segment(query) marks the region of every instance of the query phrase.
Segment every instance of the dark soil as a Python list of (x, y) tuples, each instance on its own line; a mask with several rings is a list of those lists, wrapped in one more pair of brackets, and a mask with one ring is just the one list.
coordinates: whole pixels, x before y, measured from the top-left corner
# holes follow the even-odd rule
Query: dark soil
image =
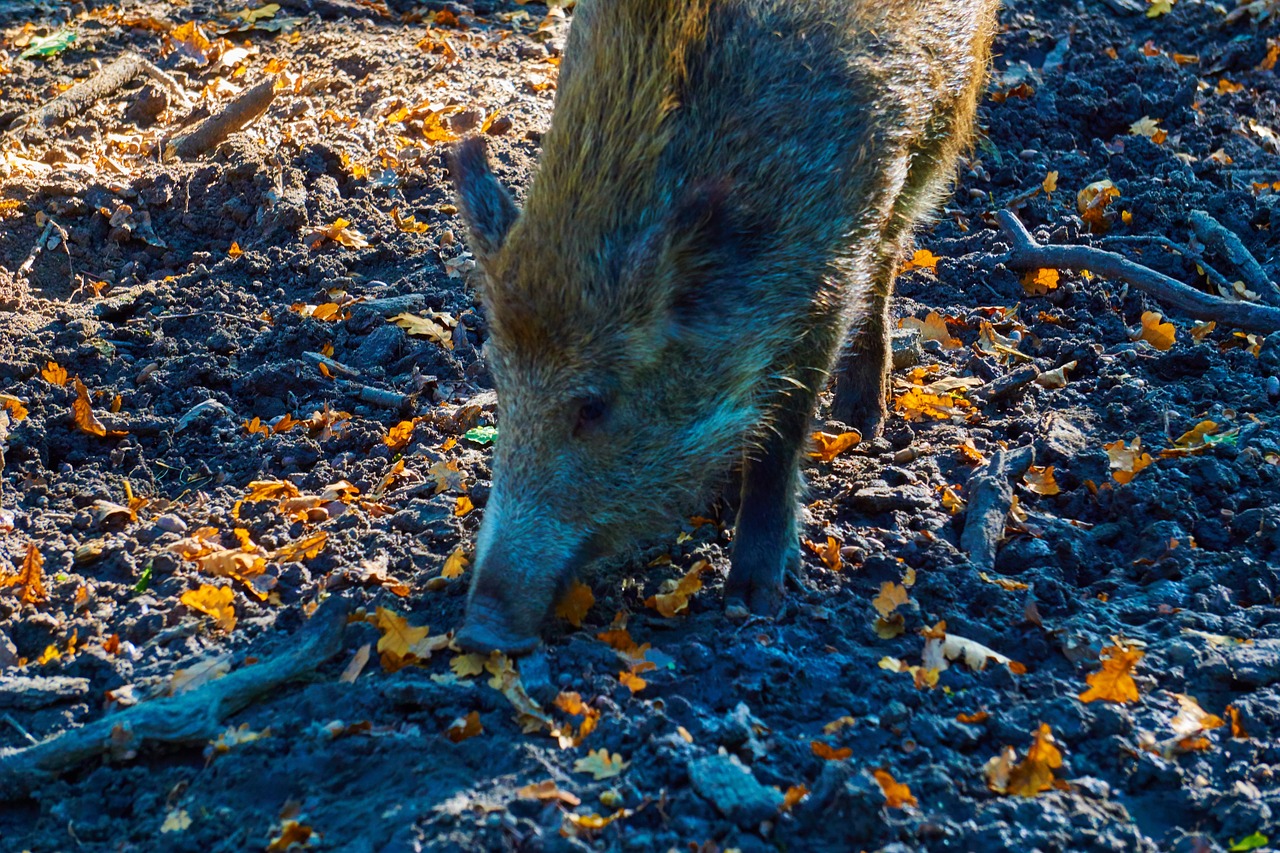
[[(1065, 272), (1057, 289), (1035, 298), (996, 259), (1007, 243), (984, 217), (1058, 172), (1057, 192), (1035, 194), (1019, 211), (1030, 228), (1061, 243), (1095, 240), (1076, 214), (1076, 192), (1104, 178), (1121, 190), (1109, 236), (1150, 235), (1192, 244), (1188, 212), (1204, 209), (1243, 240), (1274, 281), (1280, 240), (1276, 191), (1252, 186), (1280, 180), (1280, 86), (1267, 61), (1273, 24), (1186, 0), (1156, 19), (1109, 3), (1009, 2), (981, 137), (945, 210), (918, 241), (943, 260), (901, 277), (897, 316), (946, 315), (963, 348), (926, 344), (921, 359), (944, 375), (994, 381), (1028, 358), (1047, 370), (1075, 360), (1065, 389), (1029, 386), (954, 420), (890, 421), (887, 436), (812, 467), (806, 538), (844, 547), (839, 573), (806, 551), (806, 583), (778, 621), (728, 622), (719, 607), (729, 534), (712, 524), (588, 578), (597, 599), (580, 630), (552, 624), (535, 694), (575, 691), (601, 714), (597, 730), (565, 750), (546, 731), (524, 734), (508, 701), (482, 677), (453, 679), (449, 652), (389, 673), (374, 658), (352, 684), (338, 677), (378, 630), (358, 621), (312, 680), (281, 687), (224, 722), (270, 735), (227, 748), (148, 746), (0, 790), (0, 849), (238, 851), (265, 848), (290, 818), (312, 828), (311, 846), (330, 850), (513, 849), (1221, 850), (1255, 832), (1280, 837), (1280, 335), (1248, 337), (1219, 326), (1197, 343), (1191, 317), (1172, 315), (1177, 343), (1163, 352), (1129, 334), (1158, 303), (1117, 282)], [(488, 127), (491, 153), (505, 182), (527, 184), (550, 113), (564, 22), (537, 5), (390, 2), (289, 0), (272, 20), (296, 16), (293, 27), (229, 35), (249, 52), (224, 66), (164, 48), (165, 30), (194, 19), (214, 29), (243, 3), (131, 4), (125, 13), (92, 3), (0, 3), (0, 128), (132, 49), (172, 75), (192, 103), (188, 108), (142, 77), (55, 127), (9, 134), (0, 145), (0, 392), (19, 398), (30, 414), (7, 427), (0, 484), (0, 573), (17, 572), (31, 542), (43, 557), (48, 600), (23, 604), (14, 585), (0, 591), (0, 780), (21, 750), (171, 688), (175, 674), (221, 656), (234, 672), (294, 645), (317, 601), (338, 595), (370, 613), (383, 606), (440, 635), (460, 625), (467, 579), (441, 576), (448, 554), (469, 548), (484, 510), (490, 451), (460, 434), (493, 421), (479, 315), (439, 139)], [(963, 487), (975, 469), (955, 448), (968, 438), (980, 453), (1031, 444), (1062, 490), (1054, 496), (1015, 486), (1025, 520), (1014, 519), (986, 580), (957, 546), (965, 515), (944, 508), (942, 486)], [(243, 582), (207, 574), (169, 548), (198, 527), (216, 527), (228, 547), (238, 526), (267, 551), (324, 530), (326, 546), (312, 559), (268, 562), (264, 576)], [(257, 82), (283, 59), (285, 83), (265, 116), (197, 161), (161, 158), (168, 140)], [(885, 657), (920, 663), (921, 630), (944, 619), (947, 630), (1023, 662), (1027, 673), (952, 664), (932, 690), (877, 665)], [(1030, 799), (990, 791), (982, 767), (1009, 744), (1022, 756), (1044, 722), (1063, 752), (1059, 786)], [(365, 502), (293, 518), (268, 502), (239, 504), (252, 481), (288, 480), (309, 494), (346, 479)], [(1102, 649), (1117, 643), (1141, 649), (1136, 703), (1080, 702)], [(621, 610), (659, 665), (638, 694), (619, 683), (619, 656), (597, 637)], [(1179, 693), (1237, 724), (1207, 731), (1202, 750), (1162, 752)], [(641, 602), (702, 557), (712, 564), (686, 613), (666, 619)], [(377, 299), (456, 319), (451, 349), (390, 324)], [(113, 438), (84, 434), (70, 417), (74, 391), (41, 376), (51, 360), (82, 380)], [(913, 571), (903, 635), (878, 637), (872, 598)], [(1209, 290), (1195, 263), (1150, 241), (1109, 247)], [(178, 599), (203, 584), (232, 588), (237, 623), (229, 633)], [(1104, 444), (1139, 436), (1157, 459), (1125, 486), (1112, 479)], [(1160, 459), (1156, 453), (1206, 418), (1231, 438), (1194, 455)], [(598, 782), (573, 764), (601, 747), (630, 762), (621, 774)], [(19, 59), (28, 38), (71, 28), (77, 41), (54, 57)], [(892, 810), (870, 773), (882, 767), (911, 788), (919, 807)], [(518, 797), (517, 788), (549, 779), (583, 800), (577, 808)], [(990, 320), (1023, 354), (1002, 359), (976, 349), (981, 322)], [(368, 239), (359, 249), (304, 238), (344, 218)], [(413, 415), (423, 418), (403, 451), (384, 443), (388, 428)], [(400, 410), (360, 400), (358, 386), (411, 395)], [(326, 348), (356, 374), (327, 377), (306, 354)], [(455, 744), (445, 730), (475, 710), (484, 733)], [(309, 423), (265, 437), (244, 426), (288, 415)], [(463, 476), (438, 495), (432, 465), (456, 461)], [(614, 815), (603, 829), (577, 828), (565, 813)], [(297, 305), (342, 304), (336, 321), (304, 316)], [(1144, 116), (1160, 120), (1162, 143), (1129, 132)], [(844, 761), (816, 757), (812, 741), (853, 749)], [(802, 784), (810, 794), (784, 813), (779, 792)], [(370, 496), (401, 458), (405, 468), (377, 500)], [(131, 515), (98, 503), (127, 504), (129, 493), (148, 502)], [(396, 226), (391, 210), (429, 226), (419, 233)], [(822, 727), (846, 715), (855, 722), (830, 735)], [(477, 509), (454, 514), (464, 489)], [(1228, 259), (1205, 257), (1234, 281)]]

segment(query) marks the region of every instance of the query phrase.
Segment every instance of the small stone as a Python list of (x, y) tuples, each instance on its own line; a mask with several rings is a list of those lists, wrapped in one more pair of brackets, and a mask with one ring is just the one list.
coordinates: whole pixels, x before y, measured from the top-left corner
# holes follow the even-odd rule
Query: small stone
[(688, 771), (694, 790), (705, 799), (712, 803), (721, 814), (744, 828), (751, 828), (776, 815), (783, 802), (783, 794), (776, 788), (761, 784), (748, 769), (734, 756), (720, 754), (689, 762)]
[(917, 329), (897, 329), (892, 332), (890, 344), (891, 348), (892, 366), (894, 370), (902, 370), (919, 364), (923, 356), (923, 350), (921, 342), (921, 332)]
[(164, 514), (157, 518), (155, 524), (161, 531), (180, 535), (186, 532), (188, 528), (187, 524), (178, 516), (171, 514)]
[(932, 505), (933, 499), (927, 488), (919, 485), (909, 485), (894, 487), (882, 482), (857, 490), (851, 497), (850, 502), (859, 511), (871, 514), (901, 510), (906, 511), (926, 508)]

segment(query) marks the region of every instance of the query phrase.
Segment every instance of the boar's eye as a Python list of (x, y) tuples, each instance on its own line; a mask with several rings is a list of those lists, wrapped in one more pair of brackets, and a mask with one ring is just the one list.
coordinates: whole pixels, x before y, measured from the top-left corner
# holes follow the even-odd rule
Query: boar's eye
[(592, 396), (578, 401), (576, 420), (573, 432), (575, 436), (580, 436), (598, 427), (605, 418), (608, 412), (608, 403), (604, 398)]

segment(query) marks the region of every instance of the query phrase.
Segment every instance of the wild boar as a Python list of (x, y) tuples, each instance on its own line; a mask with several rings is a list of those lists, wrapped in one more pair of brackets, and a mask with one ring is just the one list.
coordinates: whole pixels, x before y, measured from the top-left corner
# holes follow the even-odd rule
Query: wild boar
[(551, 125), (522, 211), (491, 170), (481, 138), (466, 139), (451, 154), (450, 171), (484, 282), (480, 293), (489, 326), (488, 358), (499, 401), (492, 488), (480, 533), (461, 644), (473, 649), (525, 653), (538, 645), (541, 624), (563, 586), (590, 561), (670, 530), (678, 519), (702, 508), (737, 465), (741, 492), (725, 593), (727, 607), (770, 615), (781, 605), (786, 572), (799, 564), (797, 505), (801, 457), (818, 397), (834, 372), (833, 417), (874, 435), (887, 412), (887, 299), (914, 227), (947, 192), (957, 156), (970, 137), (995, 23), (996, 0), (581, 0), (570, 28)]

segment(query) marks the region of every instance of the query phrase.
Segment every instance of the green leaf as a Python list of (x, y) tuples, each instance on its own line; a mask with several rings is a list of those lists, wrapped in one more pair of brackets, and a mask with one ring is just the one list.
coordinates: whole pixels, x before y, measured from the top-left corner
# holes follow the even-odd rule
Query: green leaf
[(20, 54), (20, 58), (25, 59), (37, 56), (46, 57), (56, 55), (71, 46), (77, 40), (77, 34), (70, 30), (62, 30), (54, 34), (46, 37), (38, 37), (32, 38), (27, 48)]
[(151, 580), (153, 568), (152, 562), (148, 560), (139, 579), (133, 588), (134, 591), (140, 593), (145, 592), (148, 588)]
[(1245, 837), (1238, 842), (1232, 839), (1228, 850), (1234, 853), (1237, 851), (1251, 851), (1266, 846), (1269, 842), (1268, 837), (1256, 831), (1250, 835)]
[(469, 430), (464, 434), (464, 438), (475, 443), (483, 446), (491, 444), (495, 441), (498, 435), (498, 428), (490, 426), (478, 426)]

